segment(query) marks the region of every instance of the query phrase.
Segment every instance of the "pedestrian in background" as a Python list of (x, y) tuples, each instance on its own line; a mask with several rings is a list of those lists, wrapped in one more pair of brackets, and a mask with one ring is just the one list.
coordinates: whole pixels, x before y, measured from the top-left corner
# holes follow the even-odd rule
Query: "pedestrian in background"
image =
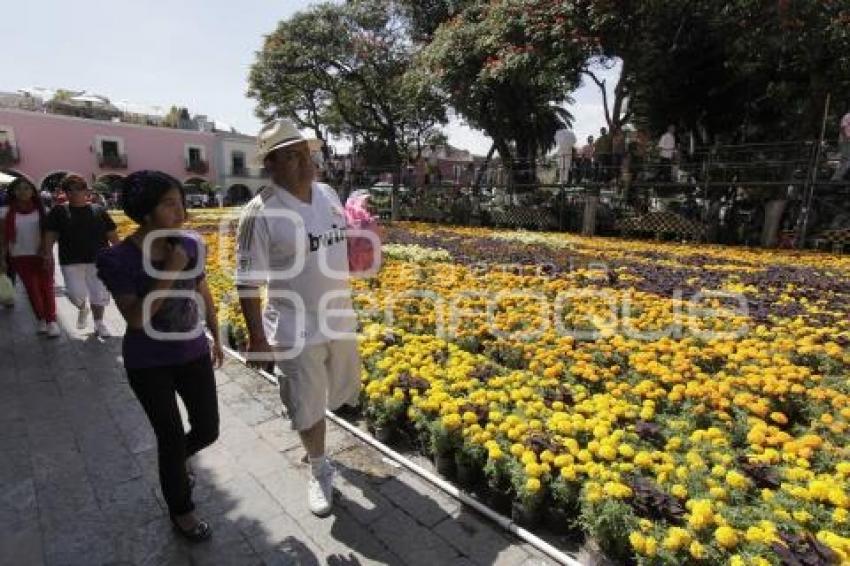
[(4, 248), (0, 253), (8, 254), (11, 267), (20, 278), (25, 288), (37, 322), (37, 332), (53, 338), (59, 337), (61, 332), (56, 319), (56, 311), (52, 264), (46, 265), (40, 253), (43, 241), (46, 211), (34, 186), (24, 178), (18, 178), (8, 186), (9, 204), (4, 222)]
[(55, 205), (47, 216), (41, 253), (47, 266), (53, 264), (54, 244), (58, 242), (60, 268), (63, 275), (67, 295), (70, 301), (78, 310), (76, 329), (86, 329), (89, 313), (93, 313), (94, 327), (97, 337), (108, 338), (111, 334), (103, 321), (105, 307), (109, 304), (109, 292), (97, 275), (95, 261), (98, 251), (120, 242), (116, 225), (102, 205), (90, 203), (90, 190), (84, 178), (72, 174), (65, 177), (60, 184), (61, 190), (68, 195), (68, 203)]

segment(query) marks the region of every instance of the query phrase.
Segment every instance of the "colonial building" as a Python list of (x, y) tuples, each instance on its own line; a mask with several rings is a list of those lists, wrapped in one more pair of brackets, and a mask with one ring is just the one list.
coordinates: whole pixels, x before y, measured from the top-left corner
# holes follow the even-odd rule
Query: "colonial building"
[(164, 171), (187, 185), (215, 185), (217, 175), (214, 160), (218, 140), (213, 132), (208, 132), (142, 125), (18, 109), (0, 108), (0, 171), (14, 175), (25, 175), (40, 189), (53, 190), (63, 176), (69, 173), (76, 173), (92, 183), (102, 183), (106, 185), (134, 170), (153, 169)]

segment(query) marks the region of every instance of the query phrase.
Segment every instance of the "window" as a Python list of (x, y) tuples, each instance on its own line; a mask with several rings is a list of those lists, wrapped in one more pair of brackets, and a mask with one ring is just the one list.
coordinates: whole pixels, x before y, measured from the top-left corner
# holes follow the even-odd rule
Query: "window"
[(190, 163), (196, 163), (201, 161), (202, 159), (201, 149), (197, 147), (188, 147), (188, 158)]
[(232, 171), (233, 175), (244, 175), (246, 171), (246, 161), (244, 152), (239, 151), (235, 151), (231, 153)]
[(119, 148), (118, 142), (113, 140), (105, 140), (101, 142), (101, 151), (102, 155), (106, 158), (118, 158), (120, 153)]

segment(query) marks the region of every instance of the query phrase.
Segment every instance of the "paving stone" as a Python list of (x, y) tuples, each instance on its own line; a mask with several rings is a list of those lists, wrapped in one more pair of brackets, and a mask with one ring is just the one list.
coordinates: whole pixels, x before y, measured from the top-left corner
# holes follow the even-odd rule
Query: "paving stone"
[(34, 519), (20, 524), (8, 524), (0, 525), (0, 564), (12, 566), (39, 566), (44, 564), (43, 548), (41, 530), (37, 521)]
[(459, 555), (457, 550), (430, 530), (417, 523), (408, 515), (399, 509), (393, 508), (372, 524), (369, 528), (391, 551), (403, 559), (407, 564), (429, 566), (436, 564), (451, 564)]
[(276, 450), (280, 452), (284, 452), (301, 446), (300, 438), (296, 432), (289, 430), (288, 424), (279, 418), (275, 418), (254, 426), (253, 429), (261, 438)]
[(252, 547), (247, 540), (242, 539), (230, 541), (225, 544), (220, 542), (217, 530), (209, 543), (193, 546), (189, 551), (189, 563), (193, 566), (263, 566), (263, 560)]
[(100, 507), (113, 523), (135, 527), (145, 524), (162, 515), (163, 510), (157, 500), (154, 487), (144, 478), (138, 478), (116, 484), (105, 483), (101, 484), (95, 483), (93, 487)]
[(36, 520), (38, 516), (34, 482), (31, 478), (21, 478), (17, 480), (0, 483), (0, 530), (6, 526)]
[(334, 461), (339, 472), (345, 476), (349, 474), (358, 475), (364, 480), (374, 483), (381, 483), (398, 475), (402, 471), (400, 467), (390, 464), (381, 454), (361, 443), (348, 450), (334, 455)]
[(439, 522), (458, 513), (461, 503), (409, 472), (405, 472), (379, 486), (379, 491), (419, 522), (428, 527), (432, 527)]
[(368, 525), (380, 518), (393, 504), (378, 490), (376, 485), (367, 481), (352, 481), (341, 475), (336, 481), (336, 485), (340, 493), (339, 504), (351, 514), (361, 524)]
[(457, 517), (448, 518), (435, 526), (434, 532), (477, 564), (484, 565), (500, 564), (504, 566), (521, 564), (530, 557), (516, 542), (504, 536), (492, 526), (484, 522), (484, 519), (470, 510), (463, 509)]
[(50, 566), (76, 566), (84, 564), (107, 564), (117, 562), (113, 541), (115, 537), (115, 532), (104, 518), (78, 517), (72, 520), (65, 521), (60, 524), (43, 529), (45, 562)]
[(136, 454), (156, 448), (156, 439), (148, 419), (137, 399), (133, 398), (108, 402), (107, 405), (116, 427), (129, 451)]
[(219, 489), (229, 502), (223, 514), (231, 522), (236, 525), (238, 529), (248, 537), (257, 535), (262, 532), (262, 525), (265, 521), (277, 517), (285, 511), (254, 478), (243, 474)]
[[(266, 566), (319, 566), (321, 563), (317, 554), (304, 539), (300, 539), (290, 535), (270, 547), (261, 540), (251, 539), (250, 543), (262, 558), (263, 562)], [(350, 564), (358, 564), (358, 562), (350, 562)]]

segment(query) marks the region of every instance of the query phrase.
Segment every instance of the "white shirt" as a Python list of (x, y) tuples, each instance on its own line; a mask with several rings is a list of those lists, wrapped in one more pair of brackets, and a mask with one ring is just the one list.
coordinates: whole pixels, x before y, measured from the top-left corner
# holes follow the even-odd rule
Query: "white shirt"
[(558, 147), (558, 154), (571, 154), (573, 146), (577, 143), (577, 139), (574, 133), (568, 129), (560, 129), (555, 134), (555, 141)]
[(39, 249), (41, 242), (40, 216), (36, 209), (26, 215), (19, 212), (15, 213), (15, 241), (10, 243), (10, 255), (13, 257), (26, 256), (35, 256), (39, 255)]
[(262, 317), (266, 336), (271, 345), (286, 347), (323, 343), (335, 338), (332, 332), (354, 332), (356, 324), (349, 283), (347, 242), (345, 236), (346, 222), (342, 206), (334, 190), (325, 184), (313, 183), (311, 203), (303, 202), (281, 187), (271, 185), (256, 195), (243, 210), (238, 229), (236, 285), (253, 287), (268, 286), (269, 297)]
[(671, 159), (675, 156), (676, 142), (675, 135), (667, 131), (660, 139), (658, 146), (660, 150), (660, 157), (667, 159)]

